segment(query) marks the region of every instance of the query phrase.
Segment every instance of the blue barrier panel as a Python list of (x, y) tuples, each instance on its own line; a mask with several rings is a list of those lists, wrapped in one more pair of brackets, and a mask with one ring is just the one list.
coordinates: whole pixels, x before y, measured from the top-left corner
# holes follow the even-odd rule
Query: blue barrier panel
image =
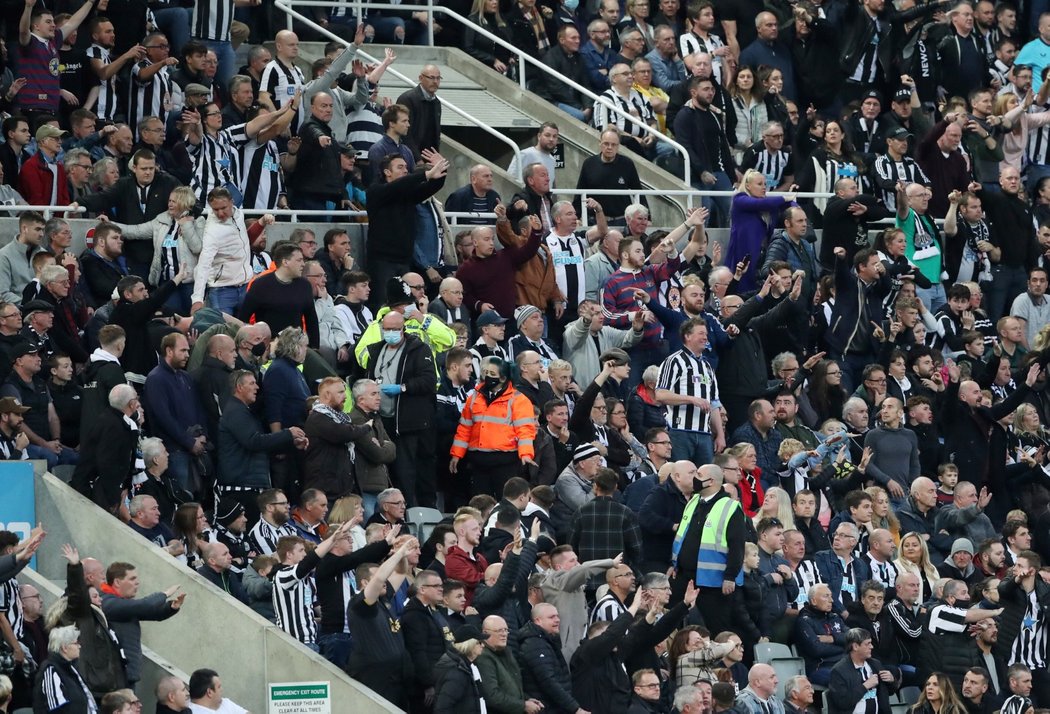
[[(9, 530), (19, 535), (20, 541), (28, 538), (32, 529), (36, 525), (35, 508), (35, 490), (33, 465), (26, 461), (0, 461), (0, 526), (0, 530)], [(29, 567), (35, 567), (35, 556)]]

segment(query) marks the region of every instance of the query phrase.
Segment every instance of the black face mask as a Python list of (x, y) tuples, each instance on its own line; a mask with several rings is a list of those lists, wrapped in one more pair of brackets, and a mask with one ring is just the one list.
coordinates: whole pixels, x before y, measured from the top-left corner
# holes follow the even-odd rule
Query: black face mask
[(500, 386), (501, 382), (499, 377), (491, 376), (485, 376), (483, 379), (483, 384), (485, 389), (490, 392), (493, 392)]
[(263, 357), (266, 353), (266, 346), (264, 342), (259, 342), (261, 343), (256, 344), (251, 347), (251, 352), (253, 356), (258, 357)]

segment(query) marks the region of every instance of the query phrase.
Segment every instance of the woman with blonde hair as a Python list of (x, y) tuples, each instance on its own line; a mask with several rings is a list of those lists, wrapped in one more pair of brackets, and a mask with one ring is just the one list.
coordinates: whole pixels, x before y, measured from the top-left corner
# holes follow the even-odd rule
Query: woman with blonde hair
[(922, 594), (921, 601), (925, 602), (932, 598), (935, 585), (940, 576), (936, 568), (930, 559), (929, 552), (926, 542), (920, 534), (913, 531), (905, 534), (901, 537), (897, 557), (893, 562), (900, 574), (909, 573), (916, 575), (919, 579), (922, 587)]
[(436, 695), (433, 713), (438, 714), (463, 714), (478, 713), (488, 710), (478, 683), (482, 677), (474, 662), (484, 649), (484, 641), (490, 637), (473, 625), (467, 624), (455, 630), (453, 647), (447, 650), (434, 667)]
[(468, 18), (473, 24), (467, 24), (464, 34), (464, 46), (468, 54), (501, 74), (507, 74), (509, 70), (517, 71), (517, 59), (515, 55), (498, 43), (475, 30), (475, 25), (500, 38), (507, 42), (511, 42), (511, 31), (499, 12), (499, 0), (475, 0)]
[(733, 483), (739, 491), (740, 502), (746, 515), (753, 517), (758, 513), (764, 499), (764, 489), (762, 485), (762, 470), (757, 465), (757, 453), (754, 446), (747, 442), (740, 442), (725, 451), (737, 459), (740, 470), (739, 475), (739, 482)]
[(950, 680), (944, 673), (935, 672), (929, 675), (922, 688), (917, 702), (911, 708), (912, 714), (966, 714), (967, 710), (957, 694)]
[(767, 197), (767, 184), (765, 174), (750, 168), (744, 174), (732, 199), (730, 213), (730, 236), (724, 264), (732, 269), (741, 262), (746, 263), (743, 274), (738, 283), (737, 292), (743, 293), (755, 290), (759, 287), (758, 273), (760, 253), (771, 237), (773, 229), (778, 227), (778, 216), (786, 207), (795, 205), (795, 195), (791, 193), (773, 197)]
[[(1050, 94), (1050, 87), (1041, 87), (1037, 98), (1033, 99), (1033, 95), (1030, 89), (1024, 99), (1020, 99), (1012, 92), (1000, 95), (995, 99), (993, 115), (1001, 117), (1003, 126), (1011, 128), (1002, 135), (1000, 142), (1004, 158), (1000, 162), (1000, 171), (1010, 166), (1020, 171), (1024, 169), (1030, 131), (1046, 125), (1050, 122), (1050, 112), (1043, 109)], [(1034, 105), (1040, 107), (1039, 111), (1030, 113), (1029, 108)]]
[[(184, 265), (189, 275), (193, 275), (202, 246), (205, 218), (194, 218), (193, 214), (196, 198), (190, 187), (178, 186), (169, 195), (167, 211), (144, 223), (130, 225), (113, 222), (122, 230), (125, 240), (153, 240), (153, 259), (149, 271), (148, 284), (156, 286), (167, 280), (171, 280)], [(191, 278), (178, 285), (174, 294), (164, 304), (181, 315), (189, 315), (193, 283)]]
[[(363, 498), (356, 494), (349, 494), (339, 498), (330, 510), (327, 518), (330, 529), (336, 527), (344, 522), (357, 518), (364, 519)], [(360, 522), (356, 525), (351, 526), (349, 534), (355, 552), (366, 545), (366, 533)]]
[(900, 539), (900, 522), (890, 506), (890, 501), (887, 491), (881, 486), (873, 485), (863, 490), (871, 497), (873, 513), (872, 518), (873, 527), (889, 530), (893, 536), (895, 545), (899, 545)]
[(785, 530), (791, 530), (795, 528), (791, 499), (790, 495), (782, 488), (775, 486), (766, 490), (761, 506), (752, 519), (755, 526), (764, 518), (774, 518), (779, 520)]

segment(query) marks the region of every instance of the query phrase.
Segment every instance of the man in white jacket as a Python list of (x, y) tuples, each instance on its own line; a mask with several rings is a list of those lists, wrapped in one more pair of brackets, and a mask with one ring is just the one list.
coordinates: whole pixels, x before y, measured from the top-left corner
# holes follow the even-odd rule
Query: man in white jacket
[(266, 214), (250, 228), (246, 228), (242, 211), (234, 205), (232, 196), (226, 188), (218, 187), (209, 192), (208, 201), (210, 212), (205, 223), (201, 251), (195, 273), (191, 312), (195, 312), (204, 305), (207, 296), (207, 305), (233, 316), (244, 297), (247, 283), (253, 276), (251, 244), (267, 226), (275, 222), (274, 215)]

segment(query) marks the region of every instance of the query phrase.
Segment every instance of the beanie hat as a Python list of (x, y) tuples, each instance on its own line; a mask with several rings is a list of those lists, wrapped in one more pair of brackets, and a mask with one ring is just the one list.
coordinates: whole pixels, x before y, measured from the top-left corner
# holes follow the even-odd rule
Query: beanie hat
[(215, 520), (224, 527), (228, 527), (232, 523), (238, 519), (245, 511), (244, 506), (239, 502), (230, 498), (220, 498), (215, 510)]
[(585, 443), (576, 447), (573, 456), (573, 462), (576, 463), (601, 454), (596, 447), (589, 443)]
[(514, 318), (519, 329), (520, 329), (525, 320), (535, 313), (540, 313), (540, 310), (536, 307), (532, 305), (522, 305), (515, 310), (514, 314)]

